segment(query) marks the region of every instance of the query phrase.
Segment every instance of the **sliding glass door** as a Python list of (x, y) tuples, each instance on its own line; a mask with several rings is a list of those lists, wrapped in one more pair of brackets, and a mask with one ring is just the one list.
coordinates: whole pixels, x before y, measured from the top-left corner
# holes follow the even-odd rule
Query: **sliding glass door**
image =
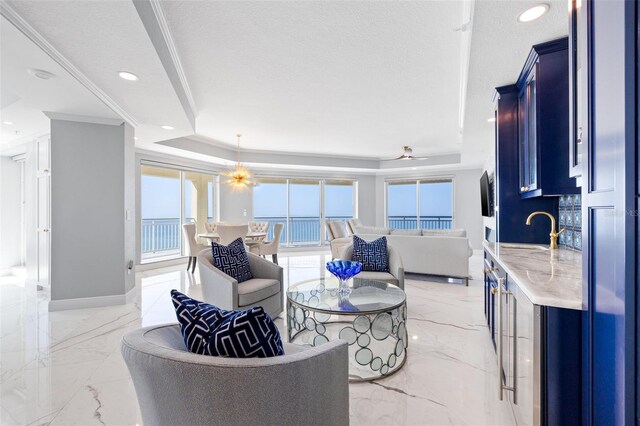
[(453, 225), (453, 179), (423, 179), (419, 180), (388, 181), (386, 194), (387, 204), (387, 226), (396, 229), (450, 229)]
[(416, 229), (418, 222), (418, 204), (416, 186), (416, 180), (412, 181), (395, 181), (387, 183), (387, 219), (388, 227), (396, 229)]
[[(285, 231), (280, 242), (290, 246), (321, 245), (326, 240), (325, 221), (335, 219), (351, 219), (355, 213), (356, 182), (351, 180), (334, 180), (291, 178), (259, 178), (259, 184), (253, 189), (253, 202), (254, 220), (275, 223), (280, 222), (285, 224)], [(273, 227), (271, 225), (268, 238), (272, 237)]]
[(141, 169), (141, 191), (140, 195), (141, 209), (141, 231), (140, 258), (142, 263), (179, 257), (184, 254), (181, 224), (186, 223), (196, 223), (196, 233), (205, 232), (205, 222), (213, 220), (214, 216), (214, 194), (216, 183), (216, 176), (209, 174), (147, 164), (142, 164)]
[(287, 199), (288, 201), (287, 179), (274, 178), (264, 178), (259, 180), (259, 184), (253, 188), (253, 205), (254, 221), (270, 222), (267, 240), (273, 240), (274, 223), (281, 223), (285, 225), (280, 240), (281, 244), (286, 244), (287, 240), (287, 216), (288, 208)]
[(288, 222), (289, 234), (289, 245), (319, 245), (321, 240), (320, 238), (322, 221), (321, 218), (320, 180), (289, 179), (289, 218)]

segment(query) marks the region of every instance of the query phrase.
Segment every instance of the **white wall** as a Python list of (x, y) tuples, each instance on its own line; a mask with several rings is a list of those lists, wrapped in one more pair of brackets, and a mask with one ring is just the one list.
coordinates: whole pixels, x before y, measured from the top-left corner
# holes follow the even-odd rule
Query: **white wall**
[(21, 164), (13, 160), (9, 157), (2, 156), (0, 159), (0, 271), (21, 264), (21, 250), (22, 246), (21, 225), (22, 198), (21, 181)]
[(132, 210), (127, 219), (127, 209), (135, 206), (135, 186), (132, 180), (134, 167), (133, 156), (133, 132), (128, 125), (110, 125), (58, 120), (53, 119), (51, 123), (51, 266), (50, 273), (51, 295), (50, 309), (64, 309), (75, 306), (71, 301), (82, 298), (102, 298), (106, 304), (123, 303), (126, 292), (134, 286), (134, 273), (128, 273), (127, 262), (133, 259), (135, 237), (128, 235), (133, 225), (134, 216)]
[(481, 215), (480, 188), (479, 180), (482, 174), (482, 169), (472, 169), (468, 170), (457, 170), (445, 173), (441, 172), (436, 173), (418, 172), (380, 176), (376, 180), (376, 216), (375, 226), (386, 226), (384, 220), (385, 206), (385, 179), (410, 179), (442, 177), (452, 178), (454, 182), (454, 227), (466, 229), (468, 237), (474, 249), (481, 249), (483, 236), (483, 220)]

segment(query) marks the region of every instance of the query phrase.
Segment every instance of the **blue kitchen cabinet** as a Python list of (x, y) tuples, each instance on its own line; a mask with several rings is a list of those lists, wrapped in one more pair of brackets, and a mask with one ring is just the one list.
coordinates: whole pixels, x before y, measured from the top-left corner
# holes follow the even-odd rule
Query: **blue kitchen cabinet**
[(516, 83), (518, 94), (518, 145), (519, 191), (522, 198), (545, 196), (555, 196), (579, 193), (575, 178), (569, 176), (567, 168), (569, 161), (569, 64), (568, 38), (566, 37), (533, 46)]

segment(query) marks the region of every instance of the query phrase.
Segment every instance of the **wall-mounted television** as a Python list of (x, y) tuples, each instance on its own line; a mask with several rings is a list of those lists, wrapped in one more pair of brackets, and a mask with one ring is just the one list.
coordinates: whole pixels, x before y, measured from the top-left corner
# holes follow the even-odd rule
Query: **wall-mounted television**
[(481, 177), (480, 181), (481, 199), (482, 212), (482, 216), (489, 217), (493, 216), (493, 195), (490, 181), (486, 170)]

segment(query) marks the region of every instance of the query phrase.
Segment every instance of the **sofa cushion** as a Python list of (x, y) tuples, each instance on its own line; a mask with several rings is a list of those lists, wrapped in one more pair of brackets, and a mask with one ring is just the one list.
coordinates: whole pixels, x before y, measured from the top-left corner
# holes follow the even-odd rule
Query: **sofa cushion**
[(352, 234), (356, 232), (356, 228), (361, 227), (362, 225), (362, 223), (360, 219), (356, 218), (351, 218), (353, 219), (348, 219), (347, 222), (351, 231)]
[(466, 237), (466, 230), (462, 229), (422, 229), (422, 236), (439, 236), (460, 237)]
[(334, 238), (342, 238), (347, 237), (351, 235), (351, 233), (348, 228), (346, 222), (342, 221), (331, 221), (329, 224), (332, 233)]
[(351, 260), (359, 262), (363, 264), (362, 270), (366, 271), (389, 272), (389, 263), (386, 237), (382, 237), (370, 242), (367, 242), (354, 234), (353, 239), (353, 251)]
[(253, 277), (250, 270), (249, 260), (244, 245), (242, 238), (238, 238), (226, 246), (212, 241), (212, 249), (213, 263), (215, 267), (236, 280), (240, 283), (248, 280)]
[[(398, 279), (394, 277), (391, 273), (387, 272), (363, 271), (356, 276), (360, 280), (371, 280), (380, 281), (396, 285), (399, 283)], [(354, 280), (354, 288), (356, 288)]]
[(404, 235), (421, 236), (423, 232), (419, 229), (392, 229), (390, 233), (392, 235)]
[(258, 278), (253, 278), (238, 284), (238, 302), (239, 306), (249, 306), (266, 299), (271, 296), (280, 292), (280, 283), (278, 280)]
[(390, 234), (390, 230), (389, 228), (381, 227), (363, 226), (359, 226), (357, 227), (356, 228), (356, 234), (363, 234), (384, 235), (388, 235)]
[(196, 354), (240, 358), (256, 357), (261, 358), (280, 355), (284, 355), (283, 344), (278, 330), (270, 316), (259, 306), (242, 311), (226, 311), (212, 305), (191, 298), (175, 290), (171, 290), (171, 296), (182, 335), (186, 346), (189, 351)]

